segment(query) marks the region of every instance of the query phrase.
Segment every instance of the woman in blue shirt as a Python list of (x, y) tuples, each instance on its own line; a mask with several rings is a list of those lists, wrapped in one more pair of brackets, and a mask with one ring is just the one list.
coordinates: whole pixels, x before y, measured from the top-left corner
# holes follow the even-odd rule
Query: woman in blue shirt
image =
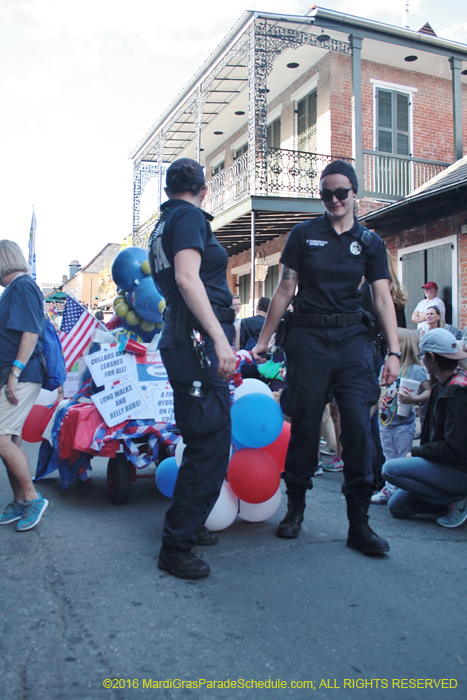
[(5, 289), (0, 300), (0, 455), (6, 467), (13, 493), (13, 502), (8, 505), (0, 517), (0, 524), (7, 524), (18, 521), (16, 529), (21, 532), (37, 526), (49, 502), (36, 492), (31, 477), (28, 458), (21, 444), (21, 434), (24, 423), (40, 391), (44, 378), (41, 337), (45, 326), (43, 297), (37, 285), (28, 274), (29, 267), (18, 245), (14, 241), (0, 240), (0, 283)]

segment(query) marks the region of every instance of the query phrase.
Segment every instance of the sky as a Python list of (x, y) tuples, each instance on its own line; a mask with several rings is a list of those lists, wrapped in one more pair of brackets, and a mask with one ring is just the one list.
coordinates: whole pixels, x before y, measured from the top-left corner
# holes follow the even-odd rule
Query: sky
[[(0, 237), (17, 241), (26, 256), (33, 205), (37, 220), (36, 254), (39, 283), (59, 283), (74, 258), (84, 266), (108, 243), (118, 243), (131, 233), (133, 181), (130, 153), (246, 10), (254, 10), (303, 15), (311, 3), (303, 0), (238, 0), (233, 4), (210, 0), (167, 2), (163, 0), (15, 0), (0, 0)], [(410, 0), (409, 27), (415, 30), (428, 21), (440, 37), (467, 43), (467, 5), (464, 0)], [(320, 6), (402, 27), (403, 0), (386, 4), (383, 10), (374, 0), (327, 0)]]

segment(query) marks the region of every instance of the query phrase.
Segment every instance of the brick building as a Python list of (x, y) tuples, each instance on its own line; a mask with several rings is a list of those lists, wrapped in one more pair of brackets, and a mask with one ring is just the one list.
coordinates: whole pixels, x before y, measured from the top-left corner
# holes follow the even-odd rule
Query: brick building
[(447, 321), (464, 330), (467, 326), (467, 157), (464, 157), (401, 201), (367, 215), (364, 223), (372, 228), (385, 240), (387, 248), (391, 252), (399, 277), (409, 291), (409, 300), (406, 313), (409, 328), (417, 326), (409, 321), (415, 306), (423, 297), (422, 285), (431, 279), (439, 285), (438, 295), (445, 301)]
[[(403, 199), (462, 157), (467, 138), (467, 46), (438, 38), (429, 25), (416, 32), (315, 7), (304, 17), (247, 12), (134, 151), (134, 243), (145, 245), (155, 216), (141, 225), (139, 216), (141, 195), (148, 180), (162, 173), (164, 164), (184, 156), (195, 158), (205, 167), (209, 190), (204, 207), (214, 215), (213, 229), (229, 255), (229, 283), (233, 292), (241, 294), (243, 315), (250, 315), (255, 298), (271, 295), (279, 275), (279, 256), (292, 225), (324, 212), (319, 196), (319, 175), (330, 160), (343, 157), (354, 164), (360, 182), (358, 212), (362, 216)], [(156, 215), (161, 198), (153, 204)]]

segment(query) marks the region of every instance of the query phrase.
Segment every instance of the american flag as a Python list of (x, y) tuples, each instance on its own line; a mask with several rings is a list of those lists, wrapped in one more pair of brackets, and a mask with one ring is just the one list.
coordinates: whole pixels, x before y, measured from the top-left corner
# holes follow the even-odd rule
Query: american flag
[(81, 356), (88, 343), (94, 330), (100, 325), (98, 320), (96, 319), (72, 297), (68, 295), (67, 299), (59, 336), (62, 345), (67, 371), (69, 371), (78, 358)]

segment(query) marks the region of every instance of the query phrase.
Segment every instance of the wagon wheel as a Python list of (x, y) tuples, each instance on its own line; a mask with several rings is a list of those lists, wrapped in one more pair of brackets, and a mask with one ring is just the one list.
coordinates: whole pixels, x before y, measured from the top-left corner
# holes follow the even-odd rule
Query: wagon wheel
[(132, 482), (131, 466), (129, 461), (123, 453), (118, 453), (115, 458), (110, 458), (108, 462), (107, 471), (107, 485), (109, 497), (112, 503), (119, 505), (127, 503), (130, 498)]

